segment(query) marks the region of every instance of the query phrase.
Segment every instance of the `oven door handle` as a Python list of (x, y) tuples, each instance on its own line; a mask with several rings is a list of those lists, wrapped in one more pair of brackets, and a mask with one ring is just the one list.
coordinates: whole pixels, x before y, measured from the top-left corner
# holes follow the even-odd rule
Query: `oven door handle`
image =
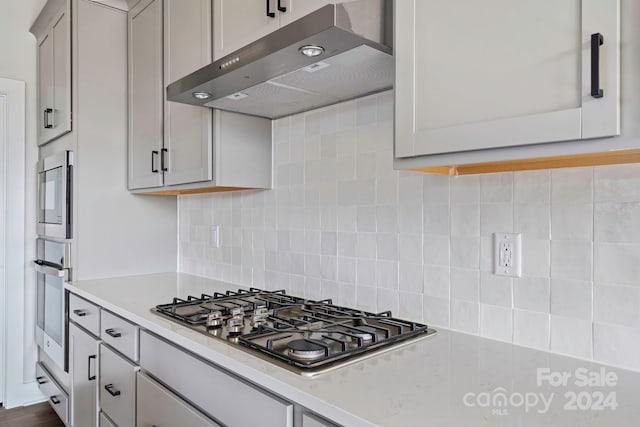
[(35, 260), (34, 263), (36, 272), (51, 276), (60, 277), (64, 277), (65, 273), (64, 269), (57, 268), (57, 266), (52, 266), (51, 263), (41, 260)]

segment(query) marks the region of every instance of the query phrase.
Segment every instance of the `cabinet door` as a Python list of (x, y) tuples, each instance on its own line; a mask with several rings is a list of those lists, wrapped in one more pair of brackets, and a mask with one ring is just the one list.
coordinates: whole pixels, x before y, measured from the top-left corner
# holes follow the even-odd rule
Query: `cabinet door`
[(281, 16), (281, 25), (285, 25), (297, 20), (314, 11), (328, 4), (335, 4), (349, 2), (354, 0), (280, 0), (280, 4), (286, 8), (286, 10)]
[(37, 55), (38, 71), (38, 144), (41, 145), (48, 141), (50, 137), (51, 128), (49, 123), (52, 118), (53, 112), (53, 42), (50, 33), (46, 33), (40, 41), (39, 39)]
[(71, 425), (75, 427), (95, 427), (97, 416), (97, 388), (96, 377), (98, 369), (97, 363), (98, 345), (98, 340), (82, 330), (71, 322), (69, 324), (69, 338), (71, 390)]
[(214, 59), (216, 60), (274, 31), (280, 27), (280, 14), (277, 8), (277, 0), (214, 0), (214, 38), (215, 42)]
[(49, 139), (55, 138), (71, 130), (71, 68), (70, 51), (71, 47), (69, 14), (65, 9), (54, 22), (51, 31), (53, 47), (53, 111), (52, 121), (53, 127)]
[(220, 425), (215, 423), (194, 409), (181, 399), (162, 386), (141, 373), (137, 373), (137, 427), (171, 426), (192, 427), (215, 427)]
[(42, 145), (71, 130), (71, 87), (70, 32), (69, 13), (67, 9), (62, 9), (55, 17), (47, 31), (38, 42), (38, 52), (38, 144)]
[(162, 186), (163, 180), (162, 175), (163, 119), (162, 107), (163, 103), (162, 18), (162, 0), (142, 0), (129, 12), (129, 132), (128, 185), (130, 189), (147, 188)]
[(100, 407), (104, 413), (120, 427), (131, 427), (135, 426), (136, 393), (136, 367), (128, 361), (103, 344), (100, 345), (99, 397)]
[[(410, 0), (395, 2), (396, 100), (396, 157), (405, 157), (603, 137), (619, 135), (619, 0), (590, 0), (515, 2), (508, 0), (460, 0), (436, 2)], [(592, 70), (591, 35), (603, 34), (604, 44), (595, 48), (599, 53), (599, 61)], [(603, 97), (591, 96), (591, 84), (600, 70), (597, 88), (603, 89)]]
[[(164, 185), (173, 185), (212, 180), (212, 113), (210, 109), (172, 102), (164, 100), (164, 143), (167, 166), (167, 170), (164, 175)], [(165, 87), (171, 83), (211, 62), (212, 54), (211, 37), (211, 0), (164, 0), (164, 81)]]

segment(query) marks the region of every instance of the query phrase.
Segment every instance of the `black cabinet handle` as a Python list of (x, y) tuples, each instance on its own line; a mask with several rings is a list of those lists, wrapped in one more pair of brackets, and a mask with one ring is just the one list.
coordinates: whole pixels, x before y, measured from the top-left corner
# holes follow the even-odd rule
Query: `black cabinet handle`
[(84, 310), (80, 309), (75, 309), (77, 310), (73, 310), (73, 313), (79, 317), (83, 317), (87, 316), (88, 313)]
[(159, 154), (160, 153), (156, 150), (154, 150), (152, 151), (151, 162), (151, 169), (152, 173), (158, 173), (158, 170), (156, 166), (155, 165), (155, 159)]
[(36, 380), (39, 385), (42, 385), (48, 382), (46, 381), (45, 377), (39, 376), (40, 377), (36, 377)]
[(277, 8), (279, 11), (284, 13), (287, 12), (287, 8), (281, 5), (281, 1), (283, 0), (278, 0), (277, 7)]
[(168, 149), (164, 148), (163, 148), (159, 151), (161, 151), (161, 157), (160, 155), (161, 165), (161, 171), (163, 172), (165, 172), (169, 169), (166, 167), (165, 158), (165, 154), (168, 153)]
[(600, 63), (599, 47), (604, 44), (604, 39), (602, 33), (595, 33), (591, 35), (591, 96), (595, 98), (603, 98), (603, 89), (600, 88), (600, 77), (599, 73)]
[(111, 328), (110, 329), (106, 329), (105, 332), (106, 333), (112, 337), (114, 338), (118, 338), (121, 337), (121, 333), (120, 332), (116, 332), (115, 329)]
[(266, 0), (266, 16), (273, 18), (275, 18), (275, 13), (270, 11), (270, 1), (272, 0)]
[(111, 396), (116, 397), (121, 395), (121, 392), (115, 388), (113, 384), (106, 384), (104, 388)]
[(96, 360), (96, 355), (92, 355), (88, 356), (88, 381), (92, 381), (96, 379), (96, 377), (95, 375), (91, 375), (92, 370), (91, 369), (91, 362), (92, 360)]
[(54, 405), (58, 405), (60, 402), (60, 401), (56, 396), (52, 396), (51, 395), (50, 400)]
[(53, 109), (49, 108), (45, 108), (44, 111), (44, 128), (49, 129), (53, 128), (53, 124), (49, 122), (49, 115), (53, 113)]

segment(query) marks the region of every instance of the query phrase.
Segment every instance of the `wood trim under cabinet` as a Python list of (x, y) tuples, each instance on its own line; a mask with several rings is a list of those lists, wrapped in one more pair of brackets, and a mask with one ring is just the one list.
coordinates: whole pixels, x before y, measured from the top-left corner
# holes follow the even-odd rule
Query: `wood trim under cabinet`
[(563, 168), (595, 166), (634, 163), (640, 163), (640, 149), (632, 150), (621, 150), (597, 153), (570, 155), (552, 157), (517, 160), (463, 165), (455, 166), (449, 166), (409, 169), (412, 171), (435, 174), (454, 176), (491, 173)]
[(226, 187), (209, 187), (205, 188), (197, 188), (178, 190), (166, 190), (160, 191), (140, 192), (136, 194), (152, 195), (171, 196), (186, 195), (199, 194), (221, 192), (237, 191), (246, 190), (260, 190), (256, 188)]

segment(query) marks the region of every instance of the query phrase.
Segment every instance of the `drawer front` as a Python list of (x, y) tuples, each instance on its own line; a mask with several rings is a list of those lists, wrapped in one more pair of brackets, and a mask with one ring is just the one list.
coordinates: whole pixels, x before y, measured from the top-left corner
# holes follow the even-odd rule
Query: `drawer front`
[(137, 368), (128, 361), (104, 345), (100, 345), (100, 364), (99, 387), (99, 396), (100, 408), (105, 412), (108, 417), (120, 427), (131, 427), (135, 426), (135, 406), (136, 398), (135, 375)]
[(100, 413), (99, 422), (99, 426), (102, 427), (118, 427), (114, 424), (113, 424), (103, 412)]
[(162, 386), (141, 373), (137, 373), (137, 427), (159, 427), (164, 426), (168, 427), (172, 426), (189, 427), (221, 427), (207, 418), (181, 399)]
[(48, 399), (49, 403), (58, 415), (65, 425), (68, 423), (69, 402), (68, 396), (58, 384), (54, 381), (52, 377), (40, 362), (38, 362), (36, 368), (36, 376), (39, 388)]
[(96, 336), (100, 336), (100, 307), (73, 294), (69, 294), (69, 319), (81, 326), (88, 331)]
[(140, 334), (140, 364), (142, 369), (147, 371), (213, 418), (226, 425), (233, 426), (293, 427), (293, 405), (278, 398), (263, 392), (168, 343), (144, 331)]
[(138, 361), (138, 336), (139, 330), (138, 326), (123, 319), (105, 310), (101, 310), (101, 322), (100, 337), (108, 344), (131, 360)]

